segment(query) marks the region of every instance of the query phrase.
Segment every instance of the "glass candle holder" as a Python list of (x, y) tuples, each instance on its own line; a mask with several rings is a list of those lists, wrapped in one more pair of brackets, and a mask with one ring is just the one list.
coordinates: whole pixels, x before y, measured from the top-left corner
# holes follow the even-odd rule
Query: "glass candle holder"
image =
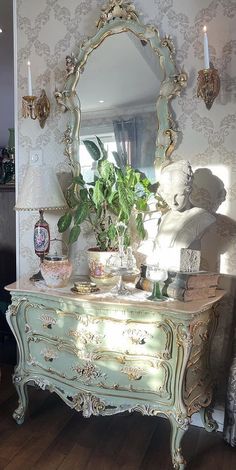
[(124, 242), (124, 238), (127, 227), (123, 222), (118, 222), (116, 225), (117, 236), (118, 242), (118, 252), (113, 253), (107, 261), (105, 270), (113, 276), (118, 276), (117, 285), (110, 291), (114, 294), (119, 295), (125, 295), (131, 293), (125, 286), (123, 280), (123, 276), (138, 273), (136, 266), (136, 261), (132, 253), (131, 247), (128, 247), (125, 251)]
[(146, 275), (147, 276), (145, 277), (153, 282), (153, 288), (151, 296), (148, 297), (148, 300), (158, 301), (162, 301), (167, 300), (167, 297), (163, 296), (161, 292), (160, 283), (163, 283), (168, 277), (168, 273), (166, 269), (162, 268), (161, 268), (157, 265), (147, 265)]

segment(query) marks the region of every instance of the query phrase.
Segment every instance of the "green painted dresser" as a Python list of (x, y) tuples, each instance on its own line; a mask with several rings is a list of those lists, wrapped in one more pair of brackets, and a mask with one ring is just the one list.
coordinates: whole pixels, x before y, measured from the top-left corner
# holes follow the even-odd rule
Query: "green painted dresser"
[(13, 379), (19, 398), (19, 404), (13, 415), (18, 424), (23, 422), (27, 406), (27, 384), (33, 384), (57, 393), (69, 407), (82, 412), (85, 417), (93, 415), (110, 415), (127, 411), (131, 412), (136, 411), (152, 416), (165, 415), (171, 422), (171, 449), (173, 465), (175, 469), (184, 469), (185, 463), (181, 449), (181, 440), (190, 423), (191, 415), (197, 411), (201, 413), (206, 429), (211, 430), (215, 429), (215, 425), (206, 411), (212, 399), (212, 379), (209, 366), (209, 346), (216, 327), (219, 308), (215, 308), (224, 291), (220, 291), (214, 299), (186, 303), (172, 300), (159, 303), (146, 300), (142, 292), (134, 290), (133, 296), (113, 297), (110, 293), (85, 295), (81, 296), (72, 293), (69, 288), (54, 290), (44, 287), (42, 283), (33, 284), (24, 279), (7, 287), (12, 297), (12, 302), (7, 312), (7, 319), (17, 341), (19, 356)]

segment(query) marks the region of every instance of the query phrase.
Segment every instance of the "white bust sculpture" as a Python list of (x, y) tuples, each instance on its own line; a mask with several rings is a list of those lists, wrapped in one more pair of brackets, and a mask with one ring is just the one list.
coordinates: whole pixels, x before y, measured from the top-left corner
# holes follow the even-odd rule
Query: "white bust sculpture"
[[(158, 192), (168, 204), (170, 210), (161, 217), (155, 238), (152, 236), (152, 251), (146, 254), (141, 246), (140, 252), (147, 255), (146, 263), (159, 262), (160, 266), (165, 266), (167, 269), (180, 270), (180, 252), (181, 248), (191, 248), (200, 249), (200, 240), (203, 234), (209, 226), (215, 222), (215, 217), (206, 210), (198, 207), (193, 207), (190, 201), (190, 195), (192, 188), (193, 173), (189, 161), (181, 160), (169, 164), (162, 168), (160, 175)], [(149, 251), (150, 249), (150, 241), (149, 243)]]

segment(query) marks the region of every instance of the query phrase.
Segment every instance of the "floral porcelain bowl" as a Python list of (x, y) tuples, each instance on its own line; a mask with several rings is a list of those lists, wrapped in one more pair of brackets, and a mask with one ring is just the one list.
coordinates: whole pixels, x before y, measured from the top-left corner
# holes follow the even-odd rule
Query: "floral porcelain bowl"
[[(60, 288), (66, 286), (71, 276), (72, 272), (72, 265), (68, 257), (68, 246), (64, 241), (60, 239), (55, 238), (50, 241), (50, 252), (44, 256), (43, 261), (41, 265), (41, 273), (44, 279), (47, 286), (51, 288)], [(66, 250), (66, 254), (64, 254), (63, 250)]]
[(69, 260), (67, 256), (62, 255), (62, 256), (48, 254), (44, 258), (43, 262), (41, 265), (41, 272), (47, 286), (51, 288), (60, 288), (66, 286), (71, 276), (72, 272), (72, 265)]
[[(44, 258), (40, 268), (43, 277), (47, 286), (53, 288), (62, 287), (66, 286), (71, 276), (72, 272), (72, 265), (68, 258), (68, 249), (66, 243), (61, 240), (58, 240), (58, 238), (53, 238), (51, 241), (50, 246), (54, 246), (54, 253), (48, 253)], [(60, 246), (60, 250), (62, 250), (61, 245), (63, 243), (67, 250), (67, 255), (62, 254), (58, 255), (58, 241)]]

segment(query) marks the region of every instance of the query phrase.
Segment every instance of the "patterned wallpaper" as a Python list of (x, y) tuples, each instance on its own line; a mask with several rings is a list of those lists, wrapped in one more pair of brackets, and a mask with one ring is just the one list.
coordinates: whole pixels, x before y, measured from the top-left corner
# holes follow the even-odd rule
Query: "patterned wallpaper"
[[(226, 199), (219, 207), (215, 232), (207, 235), (215, 241), (210, 243), (212, 260), (209, 268), (220, 263), (221, 271), (233, 276), (225, 276), (223, 281), (230, 293), (219, 308), (222, 312), (214, 354), (216, 367), (223, 372), (225, 357), (229, 351), (229, 333), (232, 329), (232, 316), (234, 301), (236, 266), (236, 141), (236, 113), (235, 109), (236, 93), (236, 35), (235, 30), (236, 0), (165, 0), (134, 0), (134, 4), (141, 15), (142, 21), (156, 24), (162, 35), (168, 34), (173, 38), (176, 48), (176, 58), (179, 69), (187, 72), (189, 78), (187, 87), (179, 98), (174, 100), (173, 108), (180, 132), (178, 144), (173, 156), (177, 158), (188, 159), (195, 170), (199, 168), (211, 170), (213, 178), (218, 178), (227, 192)], [(28, 164), (30, 149), (43, 148), (44, 162), (53, 165), (57, 173), (68, 172), (61, 141), (66, 124), (66, 115), (62, 115), (58, 109), (53, 97), (55, 87), (61, 88), (64, 82), (65, 70), (65, 56), (69, 53), (77, 51), (81, 40), (95, 33), (95, 24), (104, 1), (100, 0), (35, 0), (17, 0), (17, 39), (19, 112), (18, 113), (18, 183), (20, 187), (24, 173)], [(207, 110), (203, 102), (196, 95), (197, 71), (203, 67), (203, 51), (202, 28), (207, 25), (211, 60), (219, 72), (221, 79), (221, 91), (211, 110)], [(45, 88), (51, 102), (51, 113), (43, 131), (36, 121), (21, 119), (20, 106), (21, 96), (26, 93), (27, 63), (29, 58), (32, 66), (33, 91), (38, 95), (41, 88)], [(38, 260), (34, 254), (32, 238), (32, 229), (37, 215), (22, 213), (20, 217), (19, 244), (19, 275), (28, 275), (37, 269)], [(85, 240), (77, 247), (73, 247), (76, 269), (83, 270), (86, 265), (86, 261), (83, 249), (86, 245)], [(47, 219), (51, 224), (52, 236), (56, 235), (56, 214), (48, 214)], [(200, 188), (202, 198), (207, 201), (209, 187)]]

